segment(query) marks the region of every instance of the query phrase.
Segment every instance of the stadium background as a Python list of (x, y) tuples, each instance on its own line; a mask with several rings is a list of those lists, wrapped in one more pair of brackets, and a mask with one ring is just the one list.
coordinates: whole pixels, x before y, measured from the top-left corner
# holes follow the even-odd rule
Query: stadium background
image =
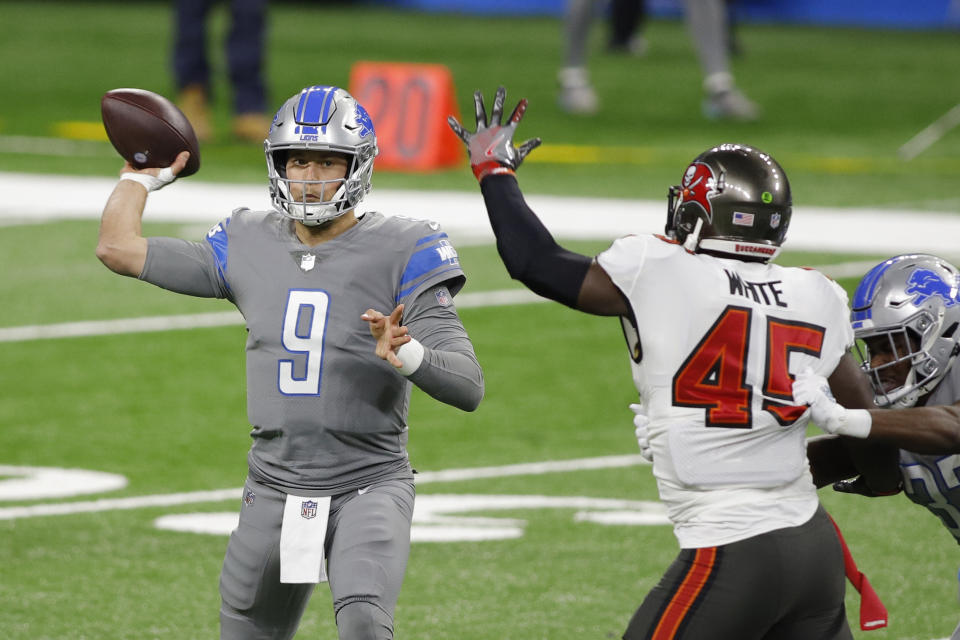
[[(554, 104), (562, 33), (556, 9), (512, 16), (359, 3), (273, 2), (270, 17), (268, 76), (272, 104), (312, 82), (346, 85), (357, 60), (440, 63), (452, 70), (460, 112), (470, 117), (473, 90), (507, 86), (508, 102), (525, 95), (531, 104), (519, 136), (542, 136), (545, 142), (519, 173), (526, 192), (572, 206), (584, 233), (570, 233), (570, 245), (586, 253), (600, 250), (611, 240), (590, 232), (610, 207), (636, 200), (638, 229), (661, 225), (664, 195), (693, 155), (722, 140), (746, 141), (775, 154), (791, 175), (798, 222), (806, 210), (835, 213), (817, 219), (830, 246), (850, 207), (900, 221), (902, 251), (931, 247), (937, 231), (917, 233), (919, 220), (954, 221), (959, 208), (960, 132), (954, 129), (909, 163), (896, 156), (900, 146), (959, 102), (956, 14), (949, 2), (918, 3), (898, 19), (872, 20), (895, 3), (845, 3), (865, 19), (824, 21), (752, 13), (738, 24), (745, 54), (733, 62), (738, 82), (766, 111), (756, 125), (706, 123), (699, 114), (700, 74), (686, 30), (666, 6), (649, 25), (650, 52), (640, 60), (605, 54), (600, 22), (593, 32), (590, 66), (604, 107), (593, 119), (565, 116)], [(668, 525), (601, 524), (599, 514), (635, 523), (643, 502), (657, 499), (649, 468), (636, 464), (628, 404), (633, 396), (619, 329), (613, 321), (582, 316), (552, 304), (503, 304), (501, 295), (462, 305), (462, 315), (486, 370), (488, 395), (478, 413), (465, 415), (415, 395), (411, 417), (411, 457), (425, 479), (419, 490), (424, 504), (475, 503), (473, 527), (519, 526), (523, 535), (492, 540), (415, 543), (398, 611), (398, 638), (617, 638), (633, 609), (676, 553)], [(158, 529), (157, 518), (196, 512), (235, 512), (235, 498), (214, 497), (191, 505), (143, 506), (137, 498), (239, 488), (248, 444), (243, 398), (242, 327), (225, 327), (5, 341), (0, 348), (0, 475), (17, 478), (20, 466), (94, 470), (125, 476), (127, 485), (110, 492), (65, 498), (24, 497), (13, 482), (0, 483), (0, 632), (6, 638), (215, 638), (218, 577), (225, 538)], [(2, 181), (0, 244), (0, 329), (68, 323), (229, 311), (226, 303), (182, 298), (110, 275), (93, 257), (99, 209), (120, 164), (98, 129), (100, 96), (108, 89), (131, 85), (173, 95), (168, 63), (171, 19), (166, 2), (5, 2), (0, 5), (0, 169)], [(856, 556), (890, 609), (891, 627), (856, 637), (928, 640), (948, 636), (958, 618), (955, 544), (937, 520), (902, 497), (862, 500), (823, 491), (821, 497), (843, 528)], [(203, 148), (203, 168), (188, 184), (212, 183), (223, 194), (221, 206), (189, 212), (196, 222), (146, 221), (146, 233), (197, 236), (241, 202), (229, 196), (265, 184), (262, 151), (221, 136)], [(416, 206), (455, 191), (479, 196), (469, 170), (464, 166), (429, 173), (377, 172), (375, 190), (409, 195), (397, 212), (416, 216)], [(820, 265), (849, 288), (868, 261), (882, 259), (868, 214), (858, 232), (845, 231), (843, 251), (786, 250), (781, 263)], [(516, 290), (483, 236), (454, 238), (469, 276), (468, 294)], [(328, 591), (322, 586), (309, 607), (300, 636), (333, 639)], [(136, 509), (101, 502), (97, 511), (41, 516), (42, 511), (126, 497)], [(222, 70), (226, 14), (214, 14), (211, 55)], [(219, 131), (228, 130), (227, 87), (219, 82), (215, 116)], [(75, 178), (90, 178), (102, 193), (100, 202), (79, 197)], [(541, 496), (540, 501), (502, 498), (496, 505), (466, 496)], [(492, 471), (439, 475), (426, 472), (492, 467)], [(49, 220), (51, 209), (70, 211), (69, 219)], [(856, 597), (849, 596), (850, 620), (856, 624)], [(914, 19), (941, 10), (936, 21)], [(421, 522), (423, 533), (443, 521)]]

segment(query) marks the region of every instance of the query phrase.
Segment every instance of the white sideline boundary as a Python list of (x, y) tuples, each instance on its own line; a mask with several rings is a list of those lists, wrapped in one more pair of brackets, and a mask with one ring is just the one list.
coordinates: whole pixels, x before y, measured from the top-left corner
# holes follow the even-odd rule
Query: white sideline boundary
[[(957, 240), (960, 236), (960, 215), (956, 212), (925, 212), (900, 209), (800, 207), (796, 206), (785, 248), (799, 250), (894, 254), (908, 252), (928, 252), (950, 257), (958, 253)], [(97, 219), (117, 179), (0, 172), (0, 223), (9, 224), (75, 219)], [(611, 239), (631, 233), (661, 233), (665, 219), (666, 201), (536, 195), (529, 195), (526, 200), (555, 236), (570, 238)], [(145, 214), (146, 220), (213, 225), (239, 206), (261, 209), (270, 208), (266, 185), (208, 183), (186, 179), (150, 195)], [(480, 191), (465, 192), (374, 189), (359, 209), (433, 220), (440, 223), (454, 239), (478, 237), (493, 241)]]

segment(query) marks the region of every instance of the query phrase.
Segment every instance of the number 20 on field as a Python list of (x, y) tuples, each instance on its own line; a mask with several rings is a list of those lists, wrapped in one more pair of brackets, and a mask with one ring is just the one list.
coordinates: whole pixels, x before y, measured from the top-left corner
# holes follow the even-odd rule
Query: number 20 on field
[(447, 168), (461, 163), (465, 157), (461, 143), (448, 127), (446, 120), (448, 115), (459, 117), (452, 75), (449, 69), (443, 65), (402, 63), (358, 62), (351, 69), (349, 91), (367, 110), (374, 124), (380, 153), (376, 161), (377, 168), (407, 171), (420, 171)]

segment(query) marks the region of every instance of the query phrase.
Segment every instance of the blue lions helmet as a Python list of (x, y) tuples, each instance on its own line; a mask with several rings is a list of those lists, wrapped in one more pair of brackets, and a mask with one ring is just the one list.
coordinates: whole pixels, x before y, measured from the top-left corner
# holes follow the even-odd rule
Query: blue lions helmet
[[(851, 319), (863, 368), (871, 378), (878, 406), (911, 407), (922, 396), (932, 391), (952, 367), (960, 348), (960, 270), (941, 258), (923, 254), (908, 254), (890, 258), (871, 269), (860, 282), (854, 294)], [(905, 380), (898, 387), (891, 382), (890, 368), (906, 361), (910, 361), (910, 370)], [(870, 344), (892, 355), (889, 362), (871, 364)]]
[[(311, 227), (335, 218), (353, 209), (370, 190), (374, 158), (379, 153), (373, 124), (367, 112), (347, 91), (339, 87), (318, 85), (307, 87), (287, 100), (277, 112), (264, 145), (268, 173), (270, 194), (273, 205), (282, 214)], [(286, 162), (288, 153), (294, 149), (324, 151), (347, 154), (350, 159), (346, 176), (336, 193), (330, 201), (319, 203), (293, 200), (289, 187), (290, 181), (286, 176)]]

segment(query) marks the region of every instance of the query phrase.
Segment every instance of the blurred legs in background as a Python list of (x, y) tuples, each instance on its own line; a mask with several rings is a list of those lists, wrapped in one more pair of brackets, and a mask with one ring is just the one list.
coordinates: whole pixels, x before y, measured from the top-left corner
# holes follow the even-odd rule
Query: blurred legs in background
[[(271, 120), (266, 114), (266, 95), (263, 77), (264, 41), (267, 0), (229, 0), (230, 26), (226, 42), (226, 55), (230, 85), (232, 90), (232, 133), (240, 139), (261, 142), (267, 135)], [(207, 142), (213, 135), (209, 106), (212, 93), (211, 72), (207, 50), (207, 27), (209, 12), (217, 0), (177, 0), (175, 4), (175, 38), (172, 58), (179, 105), (193, 125), (199, 139)]]
[(593, 0), (568, 0), (567, 10), (564, 19), (564, 66), (559, 70), (558, 78), (560, 85), (559, 104), (561, 109), (569, 113), (587, 115), (596, 113), (598, 106), (598, 99), (590, 82), (586, 64), (589, 32), (593, 21)]
[(646, 16), (646, 0), (610, 0), (609, 27), (610, 34), (608, 44), (608, 50), (613, 53), (626, 53), (640, 58), (646, 53), (647, 43), (643, 33), (643, 29)]
[[(760, 109), (737, 88), (730, 67), (730, 54), (740, 52), (740, 45), (731, 28), (730, 0), (684, 0), (685, 21), (702, 69), (705, 95), (702, 106), (703, 116), (713, 120), (754, 121), (760, 116)], [(589, 33), (593, 20), (594, 0), (568, 0), (564, 21), (564, 63), (558, 74), (560, 89), (558, 100), (561, 110), (572, 114), (591, 115), (599, 110), (599, 100), (590, 80), (587, 64), (587, 52)], [(642, 30), (646, 9), (645, 0), (611, 0), (609, 51), (627, 52), (639, 57), (645, 54), (647, 46)]]
[(686, 22), (700, 62), (704, 77), (703, 86), (706, 95), (703, 104), (703, 112), (706, 118), (745, 121), (755, 121), (760, 115), (759, 107), (745, 96), (736, 86), (730, 69), (729, 54), (730, 36), (728, 30), (728, 15), (725, 0), (685, 0)]

